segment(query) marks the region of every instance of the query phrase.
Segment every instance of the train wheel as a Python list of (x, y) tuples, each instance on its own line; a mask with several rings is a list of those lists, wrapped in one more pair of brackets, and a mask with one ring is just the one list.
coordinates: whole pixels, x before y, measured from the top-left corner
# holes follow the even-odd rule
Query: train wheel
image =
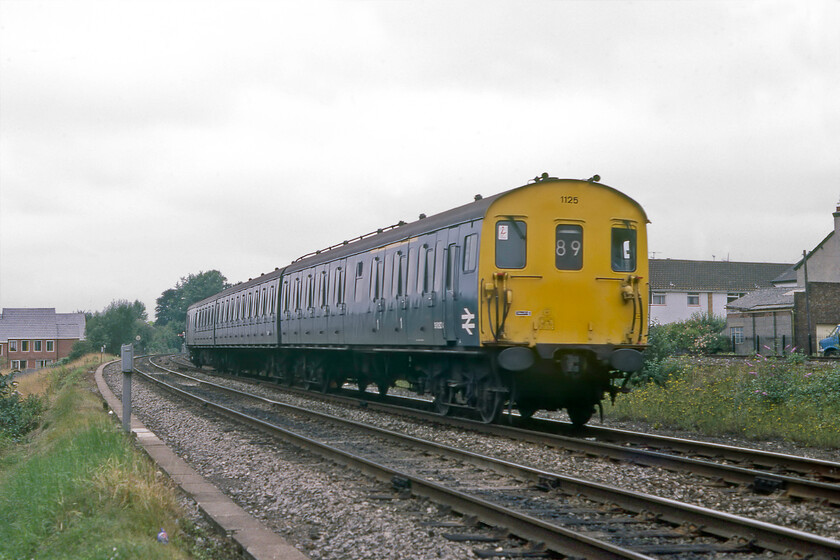
[(494, 376), (488, 376), (477, 382), (476, 391), (476, 408), (483, 423), (491, 423), (497, 420), (501, 410), (503, 402), (501, 394), (499, 391), (499, 384)]
[(369, 387), (370, 381), (366, 377), (360, 376), (356, 379), (357, 389), (363, 396), (366, 392), (368, 385)]
[(317, 391), (323, 393), (328, 393), (330, 382), (326, 368), (321, 363), (307, 368), (306, 387), (309, 390)]
[(390, 385), (386, 382), (378, 382), (377, 385), (378, 391), (380, 396), (386, 396), (390, 388)]
[(588, 405), (576, 406), (567, 408), (568, 414), (573, 426), (578, 427), (582, 427), (587, 423), (594, 413), (594, 406), (590, 404)]
[(432, 393), (434, 397), (433, 405), (437, 413), (444, 416), (449, 414), (451, 408), (450, 404), (451, 400), (451, 392), (445, 375), (439, 375), (432, 380)]

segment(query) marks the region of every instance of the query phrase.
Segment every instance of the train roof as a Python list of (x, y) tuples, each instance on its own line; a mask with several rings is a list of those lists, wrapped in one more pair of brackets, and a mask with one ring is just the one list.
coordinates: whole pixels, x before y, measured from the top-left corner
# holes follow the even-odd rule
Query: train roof
[(403, 222), (341, 243), (333, 246), (301, 257), (284, 267), (245, 282), (240, 283), (190, 306), (190, 308), (207, 303), (225, 294), (237, 292), (283, 275), (323, 263), (365, 252), (375, 248), (407, 240), (428, 233), (459, 224), (482, 218), (491, 204), (498, 199), (517, 190), (548, 181), (567, 181), (586, 182), (610, 190), (626, 199), (638, 207), (647, 220), (644, 210), (636, 201), (618, 190), (593, 180), (563, 179), (544, 176), (521, 186), (486, 197), (477, 196), (474, 201), (446, 211), (408, 223)]

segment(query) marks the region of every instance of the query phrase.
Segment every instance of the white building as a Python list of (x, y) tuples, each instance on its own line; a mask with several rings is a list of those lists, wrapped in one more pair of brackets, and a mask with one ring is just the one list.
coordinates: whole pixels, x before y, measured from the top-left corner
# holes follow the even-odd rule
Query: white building
[(759, 263), (720, 261), (700, 261), (673, 259), (650, 259), (650, 319), (652, 323), (664, 324), (686, 320), (696, 313), (721, 317), (726, 317), (726, 305), (750, 292), (775, 286), (774, 280), (783, 278), (792, 268), (793, 264)]

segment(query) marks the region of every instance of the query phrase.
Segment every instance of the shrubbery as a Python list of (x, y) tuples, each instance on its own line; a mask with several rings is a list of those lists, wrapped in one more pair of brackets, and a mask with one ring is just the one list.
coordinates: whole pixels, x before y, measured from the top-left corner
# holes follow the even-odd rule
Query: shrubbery
[(714, 354), (728, 349), (729, 341), (723, 333), (726, 324), (725, 319), (698, 313), (685, 321), (661, 325), (657, 324), (651, 325), (649, 332), (649, 346), (645, 353), (645, 361), (643, 369), (633, 375), (632, 382), (636, 385), (652, 382), (662, 385), (668, 377), (679, 372), (680, 366), (671, 357), (686, 354)]
[(44, 401), (33, 394), (23, 399), (16, 389), (16, 382), (12, 382), (12, 375), (0, 375), (0, 437), (8, 438), (14, 441), (18, 441), (26, 434), (37, 426), (41, 414), (45, 407)]

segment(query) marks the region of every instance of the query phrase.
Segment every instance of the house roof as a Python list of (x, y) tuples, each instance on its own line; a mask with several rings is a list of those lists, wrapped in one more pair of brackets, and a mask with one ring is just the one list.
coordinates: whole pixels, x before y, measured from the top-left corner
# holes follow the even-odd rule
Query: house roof
[(835, 234), (833, 230), (813, 249), (807, 253), (805, 257), (801, 259), (795, 264), (794, 269), (797, 270), (802, 267), (803, 263), (807, 260), (811, 258), (811, 256), (831, 239)]
[(743, 292), (748, 292), (772, 286), (772, 281), (787, 271), (793, 265), (789, 264), (721, 261), (702, 261), (671, 259), (651, 259), (649, 263), (650, 273), (650, 285), (652, 290), (663, 291)]
[(85, 327), (85, 313), (56, 313), (54, 308), (3, 308), (0, 318), (0, 342), (6, 342), (10, 339), (84, 339)]
[(794, 298), (795, 288), (787, 287), (772, 287), (751, 292), (740, 298), (725, 305), (729, 311), (742, 312), (750, 312), (785, 309), (792, 309), (794, 305)]
[(772, 284), (789, 283), (797, 283), (797, 278), (796, 269), (797, 265), (791, 265), (787, 270), (772, 280)]

